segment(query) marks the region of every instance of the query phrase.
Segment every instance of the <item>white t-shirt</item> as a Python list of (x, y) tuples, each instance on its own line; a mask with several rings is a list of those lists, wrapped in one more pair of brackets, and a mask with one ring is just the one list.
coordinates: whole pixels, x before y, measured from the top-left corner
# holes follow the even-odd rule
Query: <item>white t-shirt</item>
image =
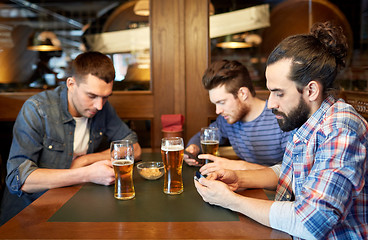
[(88, 147), (88, 143), (90, 136), (90, 128), (88, 118), (84, 117), (74, 117), (75, 122), (76, 120), (76, 125), (74, 134), (73, 155), (73, 159), (74, 159), (79, 156), (84, 155), (87, 153)]

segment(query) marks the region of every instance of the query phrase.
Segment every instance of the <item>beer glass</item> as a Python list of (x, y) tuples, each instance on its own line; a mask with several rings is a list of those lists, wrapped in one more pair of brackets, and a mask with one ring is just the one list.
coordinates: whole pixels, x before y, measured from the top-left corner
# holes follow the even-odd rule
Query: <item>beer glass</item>
[(131, 199), (135, 197), (135, 191), (133, 183), (133, 176), (134, 154), (134, 150), (133, 145), (131, 140), (120, 140), (116, 141), (112, 141), (110, 147), (111, 159), (115, 174), (115, 183), (114, 198), (121, 200), (126, 200)]
[[(202, 150), (202, 153), (207, 154), (211, 154), (216, 156), (218, 155), (219, 143), (219, 132), (218, 128), (212, 127), (207, 127), (201, 129), (200, 141)], [(205, 164), (209, 163), (210, 161), (211, 160), (205, 159)]]
[(184, 145), (182, 137), (168, 137), (166, 138), (162, 138), (161, 149), (161, 154), (165, 172), (164, 181), (164, 193), (173, 195), (174, 194), (179, 194), (183, 192), (182, 169), (183, 160), (184, 154)]

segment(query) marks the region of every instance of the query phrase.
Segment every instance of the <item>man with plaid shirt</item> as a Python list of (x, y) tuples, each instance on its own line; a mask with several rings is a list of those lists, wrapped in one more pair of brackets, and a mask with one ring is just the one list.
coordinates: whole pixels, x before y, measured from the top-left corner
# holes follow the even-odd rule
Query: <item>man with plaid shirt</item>
[[(282, 165), (260, 170), (236, 171), (227, 170), (213, 171), (205, 165), (200, 169), (202, 174), (208, 174), (207, 178), (195, 183), (198, 191), (206, 202), (240, 212), (267, 226), (289, 233), (295, 238), (316, 239), (368, 239), (368, 175), (367, 170), (368, 124), (352, 107), (341, 99), (336, 99), (331, 90), (335, 87), (334, 82), (338, 71), (344, 66), (347, 53), (346, 39), (340, 28), (328, 22), (315, 24), (309, 34), (302, 34), (289, 37), (282, 41), (273, 51), (269, 57), (266, 70), (267, 86), (271, 93), (267, 105), (277, 117), (281, 130), (292, 131), (292, 137), (286, 147)], [(277, 188), (275, 201), (260, 200), (242, 196), (232, 191), (243, 188)], [(211, 155), (201, 155), (198, 157), (211, 159)]]

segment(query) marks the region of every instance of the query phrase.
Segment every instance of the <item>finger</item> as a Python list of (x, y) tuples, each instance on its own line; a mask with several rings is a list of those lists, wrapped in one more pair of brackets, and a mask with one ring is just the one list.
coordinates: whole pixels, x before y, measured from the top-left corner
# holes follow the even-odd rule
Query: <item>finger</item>
[(193, 159), (184, 159), (187, 164), (191, 166), (194, 166), (198, 164), (198, 162)]
[(207, 179), (210, 180), (216, 180), (217, 178), (217, 174), (215, 173), (210, 173), (207, 175)]
[(217, 166), (217, 165), (213, 163), (209, 163), (205, 165), (200, 169), (201, 174), (203, 175), (207, 175), (220, 169), (221, 168)]
[(218, 161), (218, 160), (221, 158), (210, 154), (201, 154), (197, 156), (199, 157), (197, 158), (204, 159), (208, 159), (214, 162)]
[(202, 177), (198, 180), (199, 182), (202, 186), (207, 187), (209, 186), (209, 182), (206, 178)]

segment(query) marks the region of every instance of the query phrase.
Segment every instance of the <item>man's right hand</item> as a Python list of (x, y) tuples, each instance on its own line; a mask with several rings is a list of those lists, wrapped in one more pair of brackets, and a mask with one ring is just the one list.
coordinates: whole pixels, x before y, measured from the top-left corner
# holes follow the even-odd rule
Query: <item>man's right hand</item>
[[(193, 144), (190, 144), (185, 150), (195, 156), (197, 156), (200, 151), (200, 149), (197, 145)], [(203, 165), (201, 164), (196, 160), (192, 158), (191, 158), (186, 154), (184, 154), (184, 161), (190, 166), (199, 166)]]
[(107, 186), (113, 184), (115, 180), (115, 176), (112, 164), (110, 160), (104, 160), (93, 163), (85, 168), (88, 169), (88, 173), (89, 181), (96, 184), (105, 185)]

